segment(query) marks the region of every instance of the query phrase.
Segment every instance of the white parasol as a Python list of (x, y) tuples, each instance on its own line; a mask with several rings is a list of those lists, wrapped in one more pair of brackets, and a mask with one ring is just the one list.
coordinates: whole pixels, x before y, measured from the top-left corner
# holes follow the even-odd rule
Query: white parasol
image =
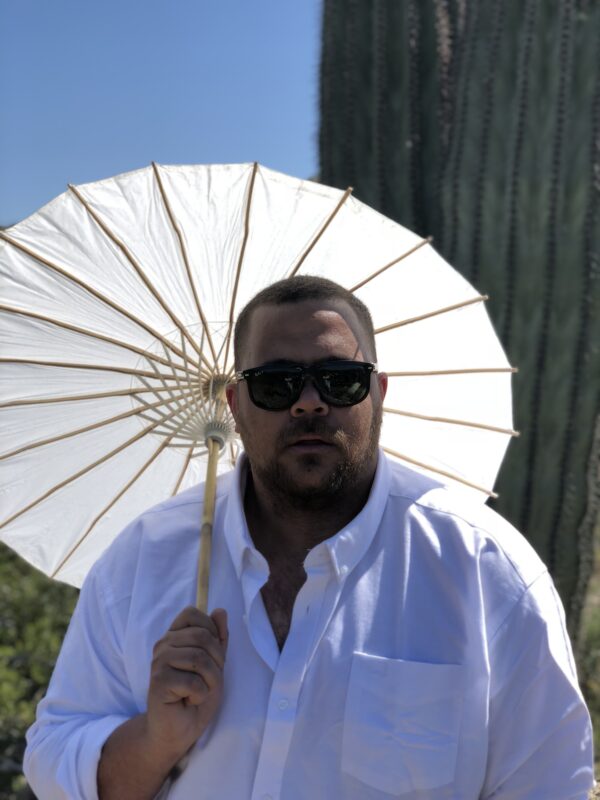
[[(0, 233), (0, 359), (1, 489), (0, 539), (51, 577), (79, 586), (92, 564), (124, 526), (144, 509), (205, 479), (210, 449), (212, 472), (230, 469), (240, 451), (223, 397), (224, 384), (233, 376), (232, 329), (237, 313), (256, 292), (275, 281), (299, 272), (327, 277), (354, 291), (369, 307), (375, 321), (379, 368), (390, 375), (381, 442), (391, 456), (486, 500), (491, 490), (512, 431), (510, 366), (486, 313), (485, 300), (422, 239), (353, 198), (351, 193), (292, 178), (257, 165), (153, 166), (70, 189), (26, 220)], [(203, 523), (210, 527), (210, 507)]]

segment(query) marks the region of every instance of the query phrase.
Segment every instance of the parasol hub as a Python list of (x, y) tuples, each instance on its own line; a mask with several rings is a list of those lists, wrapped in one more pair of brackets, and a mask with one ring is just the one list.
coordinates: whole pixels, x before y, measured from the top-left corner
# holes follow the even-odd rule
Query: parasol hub
[(219, 445), (219, 449), (223, 450), (226, 444), (234, 438), (234, 432), (232, 424), (227, 420), (214, 420), (205, 423), (204, 430), (204, 436), (205, 444), (208, 446), (210, 440), (216, 441)]

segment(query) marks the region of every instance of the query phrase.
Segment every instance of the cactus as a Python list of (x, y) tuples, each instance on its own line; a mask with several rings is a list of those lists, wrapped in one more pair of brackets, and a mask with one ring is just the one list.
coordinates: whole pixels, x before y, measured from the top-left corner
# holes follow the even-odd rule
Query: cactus
[(432, 235), (438, 251), (482, 291), (490, 295), (489, 311), (511, 361), (521, 369), (514, 382), (516, 424), (523, 436), (512, 443), (499, 477), (497, 509), (524, 532), (550, 568), (566, 608), (571, 634), (576, 637), (593, 555), (593, 527), (598, 524), (597, 438), (593, 438), (600, 400), (600, 3), (593, 0), (524, 0), (502, 3), (486, 0), (324, 0), (321, 76), (320, 180), (339, 187), (354, 186), (356, 196), (424, 236)]

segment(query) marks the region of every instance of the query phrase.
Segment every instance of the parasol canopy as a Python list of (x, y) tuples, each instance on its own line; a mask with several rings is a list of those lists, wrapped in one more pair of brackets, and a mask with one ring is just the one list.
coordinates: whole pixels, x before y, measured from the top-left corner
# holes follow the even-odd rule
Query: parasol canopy
[(241, 450), (222, 394), (233, 374), (232, 332), (237, 313), (259, 289), (296, 273), (325, 276), (351, 290), (371, 309), (376, 330), (379, 369), (390, 374), (380, 443), (393, 458), (485, 500), (490, 494), (512, 431), (510, 380), (512, 370), (490, 322), (483, 297), (424, 240), (340, 190), (287, 176), (255, 164), (172, 166), (153, 166), (70, 189), (32, 216), (0, 234), (0, 423), (2, 431), (0, 458), (0, 539), (45, 573), (78, 587), (96, 559), (130, 520), (149, 507), (205, 479), (208, 433), (224, 444), (217, 470), (230, 470)]

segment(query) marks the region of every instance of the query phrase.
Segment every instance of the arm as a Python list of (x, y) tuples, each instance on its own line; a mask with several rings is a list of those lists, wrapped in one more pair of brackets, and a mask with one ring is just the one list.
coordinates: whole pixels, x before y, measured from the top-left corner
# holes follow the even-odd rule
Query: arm
[(47, 692), (37, 709), (36, 721), (27, 733), (27, 745), (24, 761), (24, 771), (28, 781), (41, 800), (90, 800), (96, 797), (96, 772), (100, 751), (104, 742), (117, 727), (139, 711), (133, 698), (123, 666), (120, 617), (126, 615), (126, 601), (117, 608), (103, 593), (96, 566), (84, 584), (60, 652)]
[(222, 678), (227, 642), (227, 624), (225, 611), (217, 610), (209, 617), (190, 606), (176, 618), (167, 633), (154, 648), (147, 712), (130, 719), (114, 731), (103, 748), (98, 769), (98, 793), (101, 800), (108, 800), (126, 797), (130, 800), (151, 800), (159, 790), (170, 771), (204, 732), (217, 712), (222, 696)]
[[(178, 761), (171, 751), (172, 741), (163, 741), (155, 726), (148, 726), (148, 715), (140, 715), (129, 685), (121, 650), (128, 613), (128, 597), (117, 601), (104, 595), (105, 580), (99, 579), (97, 564), (86, 580), (66, 636), (46, 696), (38, 706), (36, 723), (28, 730), (24, 769), (27, 779), (40, 800), (95, 800), (98, 796), (98, 767), (104, 747), (109, 771), (114, 768), (117, 781), (127, 767), (122, 755), (114, 756), (116, 750), (120, 751), (126, 740), (131, 759), (138, 759), (140, 749), (146, 750), (150, 733), (150, 750), (156, 757), (151, 766), (158, 769), (151, 784), (169, 772), (170, 767), (163, 759)], [(224, 612), (220, 612), (219, 632), (225, 636)], [(148, 709), (155, 704), (155, 694), (149, 692)], [(109, 776), (107, 788), (102, 787), (102, 791), (115, 792)], [(154, 652), (165, 655), (159, 641)], [(134, 797), (127, 790), (119, 796)], [(177, 749), (184, 752), (189, 743), (184, 748), (179, 742)]]
[(172, 748), (164, 749), (149, 740), (147, 714), (141, 714), (126, 721), (112, 733), (103, 747), (98, 768), (98, 795), (101, 800), (108, 800), (112, 797), (126, 797), (130, 800), (143, 800), (155, 797), (171, 770), (183, 754)]
[(489, 755), (485, 786), (480, 800), (548, 800), (586, 800), (593, 781), (592, 731), (588, 712), (578, 687), (571, 649), (565, 627), (563, 610), (549, 575), (545, 573), (535, 581), (500, 627), (490, 644), (491, 687), (489, 729)]

